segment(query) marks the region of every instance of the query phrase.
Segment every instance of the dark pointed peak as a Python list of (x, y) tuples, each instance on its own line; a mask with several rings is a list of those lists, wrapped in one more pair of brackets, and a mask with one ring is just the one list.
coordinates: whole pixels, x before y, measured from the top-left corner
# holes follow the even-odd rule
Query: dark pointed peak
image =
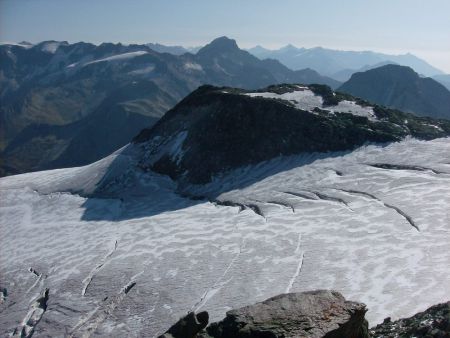
[(235, 40), (229, 38), (225, 36), (224, 36), (217, 38), (202, 48), (198, 51), (197, 55), (201, 55), (205, 53), (210, 53), (212, 52), (217, 53), (232, 52), (240, 50)]

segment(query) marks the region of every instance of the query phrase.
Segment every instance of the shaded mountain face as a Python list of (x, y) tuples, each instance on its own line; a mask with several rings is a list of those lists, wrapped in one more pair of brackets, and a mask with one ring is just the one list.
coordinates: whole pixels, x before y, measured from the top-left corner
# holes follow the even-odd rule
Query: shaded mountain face
[(257, 45), (248, 51), (259, 58), (275, 58), (288, 67), (295, 70), (298, 69), (310, 68), (315, 70), (322, 74), (336, 79), (340, 81), (348, 79), (342, 78), (341, 72), (352, 73), (356, 72), (364, 67), (373, 67), (378, 64), (389, 61), (389, 62), (411, 67), (419, 73), (428, 76), (442, 74), (442, 71), (430, 65), (423, 60), (411, 54), (397, 55), (391, 55), (369, 51), (344, 51), (328, 49), (320, 47), (312, 48), (299, 48), (289, 45), (277, 50), (269, 50)]
[[(70, 165), (80, 165), (99, 158), (125, 144), (144, 127), (150, 126), (178, 101), (202, 84), (259, 88), (275, 83), (293, 82), (312, 83), (325, 83), (336, 87), (341, 84), (311, 71), (293, 71), (274, 60), (261, 60), (238, 48), (234, 40), (223, 37), (215, 40), (200, 50), (197, 55), (190, 54), (174, 55), (154, 51), (155, 45), (127, 45), (104, 43), (98, 46), (87, 43), (70, 44), (66, 42), (48, 41), (34, 45), (24, 44), (0, 46), (0, 148), (2, 160), (0, 172), (3, 175)], [(80, 131), (93, 129), (92, 119), (98, 121), (98, 129), (103, 131), (123, 129), (123, 134), (109, 134), (107, 143), (98, 130), (88, 137)], [(68, 162), (68, 149), (80, 149), (70, 153), (73, 158)], [(102, 120), (101, 116), (110, 118)]]
[(338, 151), (351, 150), (368, 142), (387, 142), (398, 141), (409, 135), (420, 138), (428, 139), (450, 135), (450, 122), (423, 118), (373, 105), (344, 94), (334, 93), (329, 87), (317, 85), (306, 86), (292, 85), (279, 85), (256, 91), (204, 86), (195, 91), (168, 112), (150, 129), (143, 130), (133, 141), (142, 148), (142, 158), (138, 161), (141, 168), (167, 175), (183, 184), (202, 184), (210, 182), (215, 176), (236, 168), (257, 163), (283, 155), (291, 155), (303, 153)]
[(439, 75), (433, 76), (433, 79), (445, 86), (449, 91), (450, 89), (450, 75), (446, 74), (442, 74), (444, 75)]
[(345, 69), (336, 73), (332, 75), (333, 78), (339, 80), (337, 81), (345, 82), (349, 80), (354, 73), (363, 72), (367, 71), (368, 70), (381, 67), (387, 65), (392, 64), (396, 64), (395, 62), (389, 61), (385, 61), (372, 65), (367, 65), (357, 70), (353, 69)]
[(351, 79), (342, 85), (339, 90), (370, 101), (379, 104), (413, 113), (419, 116), (428, 116), (436, 118), (443, 118), (450, 119), (450, 91), (436, 81), (430, 78), (422, 78), (409, 67), (394, 65), (387, 65), (385, 66), (352, 75)]

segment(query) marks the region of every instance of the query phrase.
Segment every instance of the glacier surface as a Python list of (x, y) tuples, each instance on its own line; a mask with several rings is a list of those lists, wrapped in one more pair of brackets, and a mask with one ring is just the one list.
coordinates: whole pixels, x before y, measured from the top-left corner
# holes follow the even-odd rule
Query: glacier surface
[[(176, 192), (176, 184), (166, 177), (138, 171), (134, 162), (138, 151), (132, 144), (89, 166), (25, 174), (0, 179), (0, 220), (2, 232), (0, 250), (0, 332), (2, 336), (27, 328), (39, 337), (157, 336), (189, 310), (209, 310), (212, 321), (221, 319), (227, 310), (266, 299), (277, 294), (323, 288), (339, 290), (349, 299), (365, 302), (369, 309), (367, 316), (372, 326), (388, 315), (394, 318), (409, 316), (433, 304), (448, 300), (450, 291), (450, 138), (428, 141), (409, 140), (384, 146), (369, 145), (347, 153), (312, 154), (278, 158), (222, 175), (206, 186), (186, 187), (183, 193), (208, 197), (200, 200), (189, 199)], [(46, 309), (37, 306), (46, 294)]]

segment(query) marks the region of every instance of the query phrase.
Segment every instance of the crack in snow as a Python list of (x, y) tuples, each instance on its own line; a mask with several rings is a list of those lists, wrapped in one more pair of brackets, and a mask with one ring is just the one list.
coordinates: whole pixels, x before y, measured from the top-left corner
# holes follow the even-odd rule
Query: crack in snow
[(297, 197), (309, 200), (315, 201), (320, 200), (338, 203), (353, 212), (355, 211), (349, 206), (348, 202), (340, 198), (331, 196), (315, 191), (304, 190), (308, 193), (311, 195), (308, 195), (303, 193), (288, 191), (283, 191), (283, 193), (291, 195)]
[(428, 171), (432, 172), (434, 174), (441, 175), (439, 174), (449, 175), (449, 173), (444, 172), (440, 171), (430, 168), (414, 165), (391, 164), (386, 163), (375, 163), (371, 164), (368, 164), (369, 166), (381, 169), (396, 170), (408, 170), (425, 172)]
[(263, 217), (266, 221), (266, 218), (264, 214), (259, 206), (255, 204), (247, 204), (231, 201), (226, 200), (224, 201), (219, 200), (215, 200), (210, 202), (216, 205), (223, 206), (239, 207), (239, 212), (243, 211), (244, 210), (249, 210), (253, 211), (256, 215)]
[(39, 282), (47, 278), (46, 274), (45, 276), (41, 273), (39, 273), (34, 269), (31, 267), (27, 270), (33, 274), (38, 277), (36, 280), (25, 293), (26, 294), (27, 294), (39, 284)]
[(304, 252), (300, 251), (301, 245), (301, 234), (299, 234), (298, 237), (297, 246), (294, 252), (294, 255), (298, 255), (300, 253), (299, 261), (293, 276), (292, 276), (286, 289), (285, 293), (289, 293), (291, 290), (295, 281), (299, 275), (300, 274), (303, 263), (304, 256)]
[(409, 215), (399, 208), (393, 205), (387, 203), (383, 201), (374, 195), (366, 192), (354, 190), (339, 189), (335, 188), (335, 190), (342, 191), (347, 193), (361, 195), (375, 200), (387, 208), (394, 210), (400, 215), (414, 228), (419, 232), (420, 232), (420, 228), (419, 227)]
[(108, 260), (116, 250), (118, 246), (118, 240), (115, 240), (114, 247), (103, 259), (101, 263), (94, 268), (82, 282), (83, 283), (82, 296), (84, 296), (87, 290), (96, 274), (108, 261)]
[(270, 200), (265, 203), (277, 205), (290, 209), (291, 209), (292, 212), (295, 213), (295, 208), (290, 204), (286, 202)]
[(245, 239), (242, 239), (241, 243), (239, 247), (239, 250), (230, 262), (226, 268), (223, 273), (210, 288), (205, 291), (198, 302), (191, 308), (191, 311), (197, 312), (225, 285), (230, 281), (231, 281), (233, 277), (225, 281), (223, 281), (224, 278), (238, 259), (242, 253), (245, 246)]
[(49, 289), (45, 288), (32, 303), (31, 307), (22, 321), (19, 327), (15, 329), (11, 336), (13, 337), (28, 338), (32, 337), (33, 334), (38, 323), (39, 323), (47, 309), (47, 305), (49, 297)]
[[(74, 334), (85, 326), (84, 333), (80, 336), (84, 338), (89, 338), (106, 319), (113, 314), (113, 312), (120, 304), (125, 297), (131, 290), (136, 285), (136, 281), (132, 277), (127, 284), (121, 288), (120, 292), (114, 297), (110, 298), (109, 301), (107, 296), (104, 300), (104, 302), (108, 301), (107, 303), (102, 306), (99, 306), (84, 319), (79, 322), (72, 330), (69, 337), (74, 337)], [(133, 277), (140, 275), (139, 273)]]

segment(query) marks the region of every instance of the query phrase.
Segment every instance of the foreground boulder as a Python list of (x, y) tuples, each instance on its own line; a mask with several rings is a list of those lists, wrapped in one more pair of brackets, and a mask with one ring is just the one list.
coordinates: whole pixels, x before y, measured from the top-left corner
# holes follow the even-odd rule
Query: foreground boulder
[(381, 324), (378, 325), (370, 330), (371, 336), (375, 338), (408, 337), (450, 338), (450, 301), (448, 302), (432, 306), (425, 311), (405, 319), (400, 319), (396, 321), (391, 321), (389, 317)]
[(321, 337), (332, 338), (344, 337), (349, 338), (368, 338), (368, 324), (364, 317), (366, 312), (365, 304), (348, 301), (339, 293), (334, 291), (319, 290), (309, 292), (284, 294), (268, 299), (263, 302), (233, 310), (227, 312), (225, 319), (217, 323), (213, 323), (204, 331), (197, 334), (191, 330), (183, 332), (177, 330), (177, 335), (170, 336), (175, 327), (180, 327), (180, 322), (191, 322), (194, 315), (190, 313), (169, 329), (164, 337), (209, 337), (219, 338), (242, 337), (248, 338), (255, 337), (261, 338), (294, 337), (317, 338)]

